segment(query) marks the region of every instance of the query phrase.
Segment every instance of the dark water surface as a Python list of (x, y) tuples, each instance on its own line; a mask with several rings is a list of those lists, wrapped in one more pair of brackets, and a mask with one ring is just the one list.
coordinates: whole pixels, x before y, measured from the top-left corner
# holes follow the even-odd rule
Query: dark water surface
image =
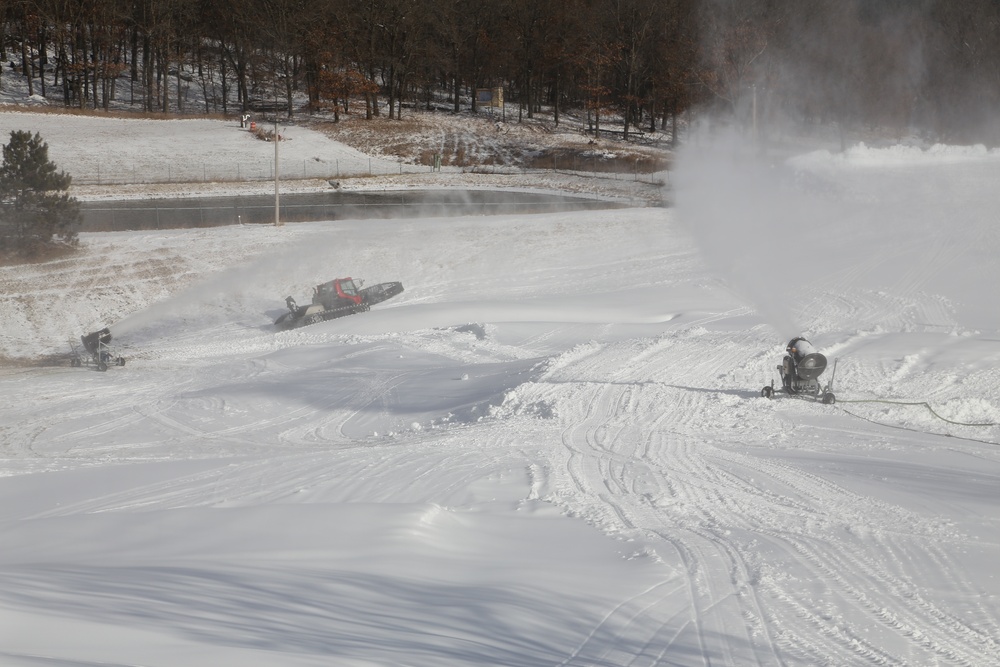
[[(620, 208), (628, 206), (628, 202), (555, 194), (485, 190), (407, 190), (403, 191), (340, 191), (281, 194), (279, 200), (280, 221), (287, 222), (367, 218), (406, 218), (443, 216), (517, 214)], [(237, 224), (267, 224), (275, 222), (275, 203), (273, 195), (266, 195), (128, 200), (81, 202), (81, 231), (88, 232), (210, 227)]]

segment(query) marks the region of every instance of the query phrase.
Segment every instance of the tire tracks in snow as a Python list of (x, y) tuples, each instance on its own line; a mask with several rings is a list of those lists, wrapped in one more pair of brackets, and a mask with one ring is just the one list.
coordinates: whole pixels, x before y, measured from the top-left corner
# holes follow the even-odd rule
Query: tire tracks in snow
[[(885, 664), (908, 664), (914, 644), (927, 654), (927, 659), (945, 658), (950, 664), (981, 665), (997, 656), (997, 643), (986, 632), (978, 631), (953, 614), (927, 600), (906, 570), (914, 571), (918, 557), (943, 564), (951, 559), (938, 545), (940, 529), (893, 506), (851, 492), (817, 476), (785, 464), (719, 449), (718, 459), (746, 467), (757, 475), (766, 475), (787, 492), (789, 515), (776, 522), (772, 515), (780, 515), (780, 511), (758, 514), (756, 532), (767, 537), (772, 545), (786, 551), (794, 567), (802, 566), (809, 572), (798, 580), (823, 582), (822, 604), (838, 611), (825, 615), (803, 607), (797, 585), (788, 590), (774, 584), (781, 579), (780, 567), (761, 562), (763, 588), (771, 589), (769, 595), (794, 607), (798, 616), (809, 620), (809, 626), (796, 633), (793, 626), (778, 622), (795, 637), (788, 646), (802, 650), (818, 637), (830, 638), (831, 644), (812, 647), (811, 659), (827, 659), (838, 652), (844, 654), (843, 660), (853, 660), (859, 656)], [(886, 644), (902, 643), (912, 645), (902, 656), (888, 652), (866, 637), (878, 625), (884, 632)], [(951, 573), (947, 576), (958, 589), (971, 590), (971, 583)], [(931, 565), (926, 573), (936, 579), (942, 574)], [(878, 542), (856, 549), (854, 541)], [(873, 553), (884, 554), (885, 559), (870, 558)], [(771, 509), (781, 506), (772, 502)], [(910, 554), (904, 558), (895, 554)]]
[[(541, 487), (547, 498), (609, 533), (634, 540), (676, 570), (667, 580), (685, 579), (685, 610), (677, 611), (676, 600), (644, 600), (644, 613), (662, 620), (655, 632), (644, 627), (643, 655), (669, 656), (695, 644), (702, 655), (726, 664), (838, 663), (923, 664), (932, 661), (968, 665), (1000, 663), (1000, 648), (990, 632), (996, 625), (981, 621), (977, 628), (921, 593), (920, 572), (937, 579), (953, 560), (937, 540), (948, 539), (936, 523), (846, 489), (822, 477), (746, 449), (758, 431), (764, 437), (784, 427), (759, 422), (783, 418), (775, 404), (746, 401), (723, 387), (759, 345), (751, 331), (744, 339), (711, 345), (710, 335), (594, 346), (565, 355), (538, 384), (538, 391), (559, 405), (565, 459), (552, 458)], [(977, 588), (954, 567), (946, 576), (955, 588), (972, 594)], [(584, 658), (597, 659), (584, 644), (564, 664), (588, 664)], [(631, 627), (632, 606), (626, 605), (612, 612), (625, 627)], [(715, 656), (716, 636), (726, 636), (724, 653)], [(667, 371), (673, 374), (671, 386), (651, 378)]]
[[(697, 404), (712, 394), (668, 387), (640, 378), (649, 358), (670, 345), (669, 341), (652, 346), (618, 345), (573, 360), (573, 375), (586, 378), (590, 373), (606, 375), (609, 368), (618, 369), (606, 383), (590, 382), (574, 387), (573, 403), (588, 406), (585, 412), (567, 417), (561, 440), (569, 454), (565, 469), (568, 476), (553, 497), (609, 532), (622, 534), (660, 552), (667, 546), (677, 553), (675, 575), (683, 581), (685, 604), (678, 610), (676, 596), (645, 605), (647, 615), (665, 617), (644, 641), (643, 653), (657, 661), (683, 650), (696, 650), (696, 654), (715, 657), (725, 664), (781, 664), (768, 641), (757, 643), (754, 637), (767, 636), (760, 607), (752, 590), (745, 585), (747, 566), (736, 549), (694, 520), (684, 520), (678, 531), (676, 517), (664, 516), (655, 500), (664, 495), (676, 495), (682, 485), (649, 454), (662, 455), (659, 445), (651, 445), (649, 432), (662, 433), (663, 415), (648, 426), (641, 422), (642, 415), (649, 414), (649, 396), (683, 404), (673, 412), (682, 421), (698, 413)], [(697, 375), (718, 367), (682, 343), (671, 360)], [(558, 368), (549, 381), (566, 382), (567, 368)], [(724, 576), (718, 576), (719, 562), (727, 563)], [(725, 366), (734, 351), (715, 362)], [(720, 650), (716, 636), (728, 637)]]

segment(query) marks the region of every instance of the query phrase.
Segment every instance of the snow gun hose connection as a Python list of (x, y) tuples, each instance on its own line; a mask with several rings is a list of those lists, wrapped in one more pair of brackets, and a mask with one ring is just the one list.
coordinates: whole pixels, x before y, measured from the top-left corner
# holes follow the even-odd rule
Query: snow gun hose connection
[(924, 407), (935, 417), (940, 420), (949, 424), (955, 425), (975, 427), (991, 427), (999, 425), (991, 422), (983, 423), (973, 423), (963, 422), (947, 419), (935, 411), (930, 404), (924, 401), (909, 402), (884, 399), (864, 399), (862, 400), (839, 400), (838, 403), (843, 404), (855, 404), (872, 403), (905, 406), (920, 406)]

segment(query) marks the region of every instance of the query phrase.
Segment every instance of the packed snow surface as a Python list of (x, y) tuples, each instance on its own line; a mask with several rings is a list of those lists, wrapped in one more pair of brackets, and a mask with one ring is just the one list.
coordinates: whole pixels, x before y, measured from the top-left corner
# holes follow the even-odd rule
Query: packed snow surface
[[(934, 149), (948, 160), (891, 148), (762, 162), (758, 153), (725, 142), (694, 145), (677, 157), (675, 208), (521, 216), (365, 221), (81, 235), (83, 250), (69, 259), (0, 269), (0, 536), (0, 665), (67, 665), (631, 666), (650, 665), (1000, 665), (1000, 318), (996, 306), (1000, 156), (990, 152)], [(312, 285), (347, 274), (370, 284), (399, 279), (406, 291), (365, 313), (281, 333), (272, 326), (288, 295), (307, 302)], [(761, 396), (790, 338), (801, 334), (829, 358), (837, 404)], [(108, 324), (125, 366), (71, 368), (70, 343)]]

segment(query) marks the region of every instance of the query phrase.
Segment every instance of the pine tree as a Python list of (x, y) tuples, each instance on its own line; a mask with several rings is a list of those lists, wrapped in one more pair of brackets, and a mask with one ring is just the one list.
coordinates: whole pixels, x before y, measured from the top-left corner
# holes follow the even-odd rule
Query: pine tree
[(9, 143), (2, 148), (3, 161), (0, 165), (0, 254), (29, 258), (38, 256), (48, 247), (52, 246), (54, 237), (63, 244), (75, 244), (77, 239), (76, 227), (80, 216), (78, 201), (66, 194), (71, 182), (71, 176), (57, 169), (56, 165), (48, 159), (48, 146), (39, 135), (24, 131), (12, 131)]

